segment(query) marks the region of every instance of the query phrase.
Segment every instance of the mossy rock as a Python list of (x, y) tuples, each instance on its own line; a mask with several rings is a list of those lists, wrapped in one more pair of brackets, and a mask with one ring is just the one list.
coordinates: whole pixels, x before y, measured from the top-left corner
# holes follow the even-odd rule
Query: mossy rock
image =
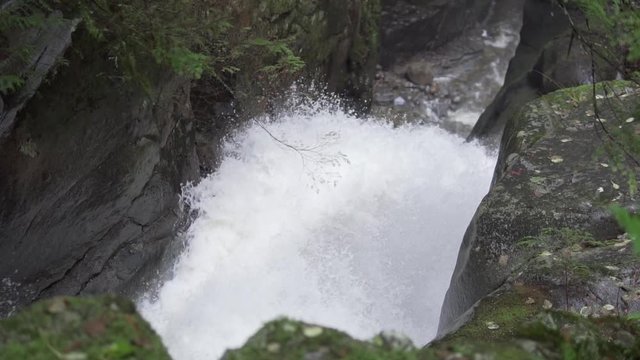
[(64, 360), (103, 359), (107, 360), (126, 359), (170, 359), (162, 343), (149, 324), (136, 313), (135, 306), (129, 301), (109, 296), (95, 298), (83, 298), (61, 297), (40, 302), (7, 319), (0, 321), (0, 358), (4, 360), (40, 360), (59, 359)]
[(481, 306), (484, 320), (488, 315), (503, 316), (510, 323), (502, 323), (505, 327), (505, 332), (482, 325), (477, 330), (463, 329), (459, 333), (421, 349), (414, 348), (408, 340), (396, 335), (381, 334), (368, 341), (355, 340), (346, 334), (335, 330), (287, 319), (281, 319), (268, 323), (261, 329), (241, 348), (229, 351), (223, 356), (223, 360), (329, 360), (338, 359), (361, 360), (434, 360), (457, 359), (463, 360), (482, 359), (508, 360), (517, 359), (634, 359), (640, 357), (640, 343), (637, 339), (640, 334), (640, 322), (620, 317), (587, 318), (560, 311), (532, 311), (535, 306), (522, 304), (523, 309), (513, 302), (518, 295), (506, 294), (506, 298), (501, 295)]
[[(624, 234), (608, 209), (613, 204), (630, 208), (638, 206), (638, 195), (631, 190), (629, 173), (640, 174), (640, 169), (632, 165), (626, 169), (627, 173), (615, 170), (620, 167), (606, 155), (598, 157), (599, 149), (606, 144), (606, 134), (602, 129), (603, 124), (612, 133), (621, 129), (634, 133), (640, 130), (638, 122), (633, 120), (640, 98), (640, 90), (628, 82), (610, 82), (560, 90), (541, 97), (525, 105), (506, 127), (492, 188), (480, 205), (465, 235), (459, 260), (444, 304), (439, 331), (443, 335), (459, 327), (467, 318), (463, 315), (478, 301), (502, 286), (507, 280), (518, 278), (518, 272), (524, 273), (522, 281), (537, 282), (549, 290), (552, 302), (578, 311), (584, 306), (598, 305), (588, 296), (592, 292), (610, 304), (623, 303), (616, 300), (618, 286), (609, 277), (619, 276), (621, 281), (638, 268), (628, 244), (620, 237)], [(597, 102), (601, 124), (595, 116), (593, 105), (594, 94)], [(607, 267), (621, 269), (619, 274), (602, 271)], [(625, 308), (632, 310), (639, 306), (635, 300)]]

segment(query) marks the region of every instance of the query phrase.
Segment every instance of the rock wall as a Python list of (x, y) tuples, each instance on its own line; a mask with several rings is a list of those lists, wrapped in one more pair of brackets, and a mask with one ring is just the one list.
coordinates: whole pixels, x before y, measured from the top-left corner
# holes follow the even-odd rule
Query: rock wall
[(75, 38), (74, 50), (83, 49), (82, 56), (76, 51), (70, 51), (68, 68), (58, 68), (56, 76), (43, 85), (20, 113), (10, 134), (0, 145), (3, 156), (0, 160), (0, 243), (0, 278), (2, 282), (2, 313), (10, 310), (13, 305), (56, 294), (74, 294), (113, 291), (127, 292), (144, 267), (158, 261), (174, 234), (174, 225), (181, 216), (178, 205), (180, 184), (197, 179), (198, 160), (193, 147), (194, 132), (189, 100), (189, 82), (158, 68), (149, 94), (137, 86), (118, 80), (103, 50), (93, 46), (90, 40), (79, 33)]

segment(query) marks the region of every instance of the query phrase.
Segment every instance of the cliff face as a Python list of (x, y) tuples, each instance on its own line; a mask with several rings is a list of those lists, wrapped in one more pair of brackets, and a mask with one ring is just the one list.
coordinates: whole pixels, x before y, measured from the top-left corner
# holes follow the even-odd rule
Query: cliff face
[[(35, 299), (60, 294), (68, 295), (116, 292), (131, 296), (139, 286), (157, 272), (170, 248), (180, 246), (175, 239), (179, 226), (187, 220), (179, 202), (181, 185), (199, 178), (200, 170), (209, 171), (215, 166), (216, 150), (223, 136), (237, 125), (235, 121), (243, 111), (245, 118), (268, 108), (261, 102), (267, 95), (282, 92), (295, 78), (285, 73), (266, 76), (261, 72), (271, 59), (248, 53), (238, 60), (243, 70), (224, 83), (208, 77), (197, 82), (192, 96), (192, 82), (175, 74), (152, 61), (141, 65), (150, 75), (146, 86), (123, 80), (103, 44), (89, 37), (81, 24), (70, 20), (64, 40), (48, 58), (47, 66), (39, 66), (38, 79), (28, 78), (29, 90), (24, 96), (4, 97), (0, 143), (0, 252), (3, 257), (0, 263), (0, 315)], [(286, 40), (292, 52), (306, 62), (306, 72), (334, 91), (361, 103), (369, 96), (377, 55), (379, 2), (374, 0), (332, 1), (247, 1), (232, 2), (239, 15), (234, 26), (252, 28), (256, 37), (271, 41)], [(33, 42), (54, 49), (46, 29), (29, 35)]]
[[(180, 217), (178, 203), (180, 184), (197, 179), (198, 160), (193, 147), (194, 132), (189, 101), (189, 82), (158, 69), (149, 94), (133, 84), (108, 78), (114, 74), (110, 62), (102, 57), (103, 53), (78, 35), (68, 57), (69, 67), (59, 69), (55, 77), (41, 87), (18, 115), (9, 135), (1, 142), (0, 179), (0, 250), (3, 255), (0, 272), (5, 288), (2, 293), (10, 296), (2, 303), (4, 312), (12, 305), (55, 294), (71, 294), (113, 291), (123, 291), (145, 266), (158, 261), (164, 249), (173, 237), (174, 224)], [(72, 51), (79, 48), (86, 50), (81, 57)]]

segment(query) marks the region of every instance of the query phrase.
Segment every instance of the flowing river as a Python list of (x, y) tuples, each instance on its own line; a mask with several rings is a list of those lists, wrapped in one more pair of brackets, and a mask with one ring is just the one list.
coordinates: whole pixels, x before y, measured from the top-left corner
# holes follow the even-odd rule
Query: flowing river
[(187, 245), (174, 267), (172, 277), (163, 284), (155, 296), (140, 303), (141, 311), (159, 333), (175, 359), (213, 359), (222, 355), (225, 349), (241, 345), (265, 322), (282, 315), (343, 330), (355, 337), (366, 339), (383, 330), (393, 330), (406, 334), (418, 345), (425, 345), (435, 334), (441, 305), (453, 271), (460, 242), (478, 203), (488, 190), (495, 160), (484, 148), (435, 127), (411, 125), (396, 127), (378, 119), (360, 119), (321, 101), (271, 118), (261, 119), (226, 142), (224, 159), (219, 169), (195, 186), (185, 188), (185, 200), (199, 214), (185, 235)]

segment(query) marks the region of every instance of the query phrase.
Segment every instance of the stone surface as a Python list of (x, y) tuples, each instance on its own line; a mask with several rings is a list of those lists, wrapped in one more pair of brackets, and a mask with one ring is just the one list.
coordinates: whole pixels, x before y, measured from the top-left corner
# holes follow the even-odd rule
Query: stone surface
[[(631, 194), (627, 186), (628, 178), (612, 170), (614, 164), (607, 164), (609, 158), (595, 159), (596, 150), (601, 141), (601, 125), (594, 117), (591, 99), (592, 86), (587, 85), (551, 93), (524, 106), (520, 114), (509, 122), (506, 128), (492, 188), (480, 205), (465, 235), (452, 281), (443, 306), (439, 331), (440, 335), (448, 334), (469, 320), (475, 303), (501, 287), (523, 287), (541, 296), (528, 295), (541, 305), (545, 299), (555, 308), (579, 312), (585, 306), (592, 312), (607, 304), (616, 304), (616, 312), (623, 314), (640, 309), (637, 298), (624, 295), (629, 291), (633, 293), (639, 285), (633, 275), (639, 270), (637, 262), (608, 208), (612, 203), (627, 207), (638, 207), (637, 195)], [(620, 126), (638, 126), (624, 121), (640, 98), (639, 90), (626, 83), (613, 82), (599, 86), (598, 95), (602, 117), (610, 129)], [(640, 169), (630, 167), (638, 174)], [(523, 303), (528, 297), (521, 295)]]
[(418, 61), (408, 65), (406, 72), (406, 76), (408, 80), (417, 85), (426, 86), (432, 85), (434, 78), (433, 70), (431, 65), (427, 62), (423, 61)]
[(382, 46), (381, 63), (385, 69), (400, 59), (409, 57), (419, 51), (432, 50), (446, 43), (460, 34), (466, 29), (474, 26), (486, 17), (492, 6), (492, 0), (428, 0), (424, 1), (408, 0), (382, 0)]

